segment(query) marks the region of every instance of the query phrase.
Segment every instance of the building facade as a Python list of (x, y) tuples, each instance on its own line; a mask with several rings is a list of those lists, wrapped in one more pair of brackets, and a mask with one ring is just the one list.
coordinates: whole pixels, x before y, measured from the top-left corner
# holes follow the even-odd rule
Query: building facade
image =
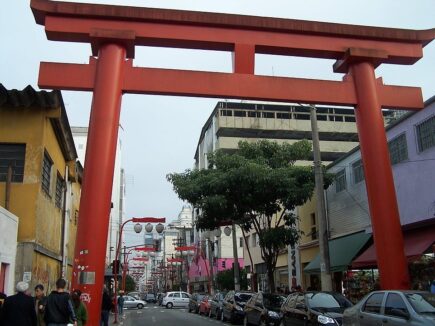
[[(110, 266), (110, 265), (114, 259), (116, 247), (119, 235), (119, 229), (125, 217), (125, 172), (122, 166), (122, 144), (120, 139), (118, 138), (116, 153), (114, 172), (111, 201), (112, 203), (112, 207), (110, 213), (110, 218), (106, 251), (106, 266)], [(79, 161), (85, 163), (85, 158), (87, 141), (88, 129), (87, 127), (72, 127), (72, 132), (78, 156)]]
[[(196, 168), (201, 169), (208, 167), (207, 154), (218, 149), (223, 149), (229, 152), (237, 151), (239, 141), (244, 140), (251, 142), (255, 142), (261, 139), (266, 139), (280, 143), (293, 143), (303, 139), (312, 140), (309, 108), (297, 105), (240, 102), (218, 102), (214, 110), (202, 129), (195, 155)], [(321, 153), (323, 162), (331, 162), (344, 155), (358, 144), (358, 139), (353, 109), (326, 107), (317, 107), (317, 114)], [(266, 267), (261, 257), (257, 234), (252, 230), (246, 235), (250, 256), (245, 245), (243, 256), (245, 265), (250, 272), (255, 272), (260, 289), (265, 289), (267, 285)], [(299, 272), (295, 265), (299, 263), (299, 255), (295, 255), (295, 248), (289, 248), (283, 251), (278, 258), (275, 274), (276, 285), (283, 288), (291, 286), (291, 278), (299, 277)], [(295, 162), (299, 165), (312, 165), (312, 160)], [(389, 117), (389, 112), (384, 114)]]
[(81, 166), (76, 163), (77, 156), (67, 116), (60, 92), (35, 91), (30, 85), (23, 90), (7, 90), (0, 84), (0, 204), (19, 218), (18, 237), (15, 272), (15, 281), (27, 280), (32, 287), (39, 283), (44, 284), (48, 291), (54, 288), (56, 279), (60, 277), (71, 278), (72, 263), (77, 219), (79, 208), (81, 173)]
[(9, 296), (15, 294), (15, 266), (17, 245), (18, 223), (18, 217), (0, 206), (0, 230), (2, 231), (2, 235), (0, 239), (0, 292)]
[[(387, 137), (398, 205), (404, 238), (405, 246), (405, 253), (410, 261), (417, 258), (427, 251), (431, 251), (432, 245), (435, 241), (435, 199), (433, 188), (435, 181), (435, 171), (433, 167), (435, 159), (435, 96), (425, 102), (425, 110), (407, 113), (386, 128)], [(355, 247), (352, 254), (345, 263), (340, 266), (334, 266), (333, 260), (337, 260), (338, 251), (330, 253), (331, 257), (331, 265), (336, 273), (335, 282), (340, 281), (342, 273), (352, 268), (376, 268), (376, 259), (371, 237), (372, 231), (364, 174), (359, 146), (346, 155), (328, 166), (328, 172), (335, 174), (335, 182), (326, 190), (327, 206), (327, 213), (330, 241), (330, 247), (339, 241), (346, 241), (352, 238), (361, 238), (360, 246)], [(311, 255), (312, 259), (304, 262), (301, 266), (305, 273), (304, 282), (306, 286), (316, 286), (312, 282), (318, 278), (318, 270), (313, 262), (318, 251), (314, 250)], [(305, 224), (303, 229), (308, 232), (313, 225)]]

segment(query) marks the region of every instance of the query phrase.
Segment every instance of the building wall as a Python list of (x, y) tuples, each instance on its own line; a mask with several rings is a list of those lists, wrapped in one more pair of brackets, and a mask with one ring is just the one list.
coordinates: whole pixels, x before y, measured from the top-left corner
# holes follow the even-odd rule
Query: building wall
[[(122, 166), (122, 144), (120, 138), (118, 138), (115, 161), (111, 200), (113, 207), (110, 212), (110, 218), (106, 250), (106, 265), (109, 266), (114, 259), (116, 247), (119, 235), (119, 227), (125, 216), (125, 175)], [(85, 166), (85, 157), (87, 145), (87, 141), (88, 127), (72, 127), (72, 131), (79, 161)]]
[[(0, 228), (2, 235), (0, 238), (0, 273), (5, 274), (5, 279), (3, 291), (8, 296), (15, 293), (15, 267), (17, 244), (17, 239), (19, 219), (13, 214), (0, 206)], [(0, 283), (0, 292), (2, 286)]]
[[(65, 110), (62, 103), (60, 92), (36, 92), (30, 86), (22, 91), (6, 91), (1, 93), (2, 99), (0, 106), (0, 143), (14, 143), (25, 144), (24, 173), (23, 182), (11, 182), (10, 212), (21, 218), (18, 228), (18, 241), (16, 259), (15, 280), (23, 280), (24, 274), (30, 277), (30, 286), (34, 287), (38, 283), (42, 283), (49, 289), (54, 287), (55, 280), (61, 276), (62, 262), (62, 248), (63, 210), (55, 205), (56, 182), (58, 173), (65, 181), (65, 174), (66, 166), (74, 166), (76, 152), (69, 150), (74, 147), (69, 142), (69, 126)], [(53, 163), (50, 175), (50, 184), (48, 195), (42, 188), (42, 164), (44, 156), (44, 152), (48, 153)], [(4, 205), (4, 182), (0, 188), (0, 205)], [(10, 102), (11, 92), (15, 93), (16, 101)], [(72, 248), (75, 242), (70, 242)], [(64, 198), (62, 193), (62, 203)]]
[[(435, 146), (422, 152), (418, 151), (416, 135), (416, 125), (435, 115), (435, 103), (433, 97), (427, 104), (426, 108), (409, 116), (404, 116), (399, 122), (387, 129), (387, 140), (391, 140), (402, 134), (406, 134), (408, 154), (408, 159), (392, 166), (395, 187), (401, 222), (404, 225), (435, 217), (435, 199), (433, 188), (435, 181), (435, 170), (432, 165), (435, 160)], [(359, 149), (328, 168), (328, 172), (335, 173), (346, 168), (347, 189), (336, 194), (336, 186), (334, 183), (327, 191), (329, 224), (332, 235), (344, 234), (362, 230), (370, 230), (371, 224), (365, 182), (354, 184), (352, 176), (352, 163), (361, 158)]]

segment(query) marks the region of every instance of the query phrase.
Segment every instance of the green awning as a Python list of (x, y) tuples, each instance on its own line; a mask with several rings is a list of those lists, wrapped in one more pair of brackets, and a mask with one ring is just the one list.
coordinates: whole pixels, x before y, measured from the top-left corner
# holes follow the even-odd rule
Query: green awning
[[(347, 270), (349, 265), (351, 265), (352, 261), (357, 255), (368, 241), (371, 237), (371, 234), (367, 234), (363, 232), (353, 234), (335, 239), (329, 241), (329, 248), (331, 273), (332, 272), (344, 271)], [(310, 274), (316, 274), (320, 273), (320, 256), (319, 254), (304, 268), (304, 272)]]

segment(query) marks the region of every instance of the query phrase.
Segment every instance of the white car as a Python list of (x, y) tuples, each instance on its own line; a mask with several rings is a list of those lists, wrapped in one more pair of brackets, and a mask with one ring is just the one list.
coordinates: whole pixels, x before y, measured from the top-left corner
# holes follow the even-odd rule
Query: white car
[(174, 291), (176, 292), (167, 292), (165, 297), (163, 298), (162, 302), (162, 306), (164, 306), (169, 309), (173, 308), (174, 307), (180, 307), (187, 308), (189, 304), (190, 295), (186, 292), (178, 291)]

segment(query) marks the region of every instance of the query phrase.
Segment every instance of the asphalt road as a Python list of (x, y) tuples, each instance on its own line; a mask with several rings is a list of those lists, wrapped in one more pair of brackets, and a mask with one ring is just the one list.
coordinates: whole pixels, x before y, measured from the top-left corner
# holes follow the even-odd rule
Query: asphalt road
[[(209, 325), (220, 326), (229, 326), (229, 323), (223, 323), (220, 321), (196, 314), (187, 312), (187, 309), (168, 309), (153, 304), (149, 304), (142, 309), (132, 309), (124, 311), (124, 318), (120, 318), (120, 323), (117, 325), (128, 326), (140, 326), (144, 325), (165, 326), (205, 326)], [(113, 321), (113, 314), (111, 317), (111, 321)]]

